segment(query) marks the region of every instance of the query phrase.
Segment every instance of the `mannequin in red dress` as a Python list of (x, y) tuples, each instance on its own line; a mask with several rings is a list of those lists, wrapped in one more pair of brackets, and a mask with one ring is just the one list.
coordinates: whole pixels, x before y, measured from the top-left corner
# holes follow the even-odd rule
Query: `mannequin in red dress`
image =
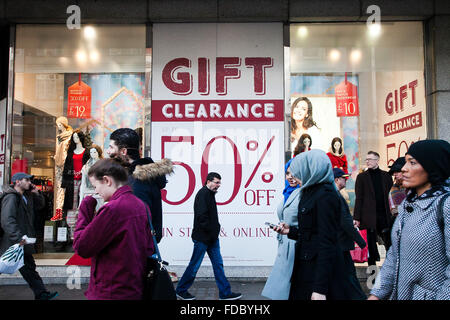
[(336, 137), (332, 139), (330, 151), (327, 154), (331, 161), (333, 169), (334, 168), (339, 168), (345, 172), (345, 174), (348, 174), (348, 164), (346, 156), (343, 151), (343, 146), (341, 138), (337, 137)]

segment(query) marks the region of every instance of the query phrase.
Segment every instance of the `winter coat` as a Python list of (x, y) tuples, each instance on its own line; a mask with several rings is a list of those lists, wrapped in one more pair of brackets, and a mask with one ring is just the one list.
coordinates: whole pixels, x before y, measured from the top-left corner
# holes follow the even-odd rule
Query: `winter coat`
[(205, 185), (196, 194), (194, 202), (194, 221), (192, 235), (192, 239), (209, 245), (213, 245), (218, 238), (220, 230), (220, 224), (218, 218), (217, 206), (215, 198), (215, 193), (207, 188)]
[[(277, 234), (278, 248), (276, 259), (273, 267), (262, 292), (262, 295), (273, 300), (287, 300), (289, 297), (291, 283), (290, 282), (294, 263), (295, 253), (295, 240), (288, 239), (286, 235)], [(295, 189), (290, 195), (286, 203), (281, 202), (277, 209), (277, 213), (279, 221), (283, 221), (291, 226), (298, 226), (298, 216), (297, 218), (299, 199), (299, 189)]]
[(345, 200), (339, 192), (339, 196), (341, 204), (341, 229), (339, 233), (339, 241), (342, 251), (347, 251), (354, 250), (354, 243), (356, 242), (360, 248), (366, 247), (366, 243), (358, 231), (353, 224), (353, 217), (351, 216), (349, 208)]
[[(1, 224), (4, 234), (0, 242), (0, 256), (12, 245), (20, 242), (23, 236), (26, 235), (31, 238), (35, 237), (36, 233), (34, 227), (35, 215), (35, 211), (41, 210), (45, 205), (45, 200), (41, 193), (25, 192), (24, 195), (27, 199), (27, 203), (23, 200), (22, 195), (13, 188), (9, 186), (4, 189), (4, 192), (1, 196)], [(34, 245), (31, 244), (24, 247), (25, 253), (34, 253)]]
[[(74, 196), (74, 169), (73, 152), (70, 152), (67, 156), (65, 160), (62, 179), (61, 188), (65, 188), (65, 192), (63, 209), (66, 210), (77, 209), (73, 208)], [(89, 150), (85, 149), (83, 153), (82, 162), (83, 167), (87, 162), (89, 160), (90, 156)]]
[[(399, 207), (399, 212), (393, 226), (391, 235), (392, 245), (387, 253), (385, 261), (378, 275), (371, 293), (381, 299), (402, 300), (450, 300), (450, 199), (448, 195), (443, 204), (442, 218), (438, 217), (438, 205), (445, 195), (441, 192), (431, 197), (420, 199), (410, 203), (406, 199)], [(450, 189), (447, 188), (445, 194), (450, 193)]]
[(129, 180), (128, 182), (132, 189), (135, 196), (136, 196), (149, 206), (152, 216), (152, 223), (156, 233), (156, 239), (159, 244), (162, 237), (162, 228), (163, 224), (162, 219), (162, 204), (161, 191), (167, 184), (166, 175), (173, 172), (173, 163), (168, 159), (163, 159), (158, 162), (154, 162), (150, 157), (136, 160), (131, 164)]
[[(375, 192), (369, 170), (367, 170), (359, 174), (356, 179), (355, 186), (355, 195), (354, 220), (360, 221), (360, 229), (372, 229), (376, 230), (377, 221), (376, 205)], [(389, 208), (388, 197), (389, 193), (393, 184), (392, 177), (385, 171), (381, 170), (381, 181), (383, 197), (385, 204), (386, 221), (389, 222), (393, 219)]]
[(150, 228), (148, 222), (146, 205), (135, 196), (129, 186), (123, 186), (118, 189), (107, 203), (103, 205), (94, 217), (94, 209), (97, 201), (89, 195), (81, 202), (78, 219), (74, 236), (73, 248), (77, 254), (84, 258), (92, 258), (90, 280), (88, 289), (86, 293), (87, 298), (91, 300), (142, 300), (147, 257), (153, 255), (154, 249)]
[(334, 177), (330, 161), (325, 152), (315, 149), (295, 156), (290, 166), (291, 173), (302, 181), (302, 185), (300, 189), (300, 199), (298, 207), (298, 227), (289, 227), (288, 239), (296, 240), (295, 260), (291, 282), (290, 299), (303, 300), (310, 300), (313, 292), (325, 295), (328, 300), (352, 299), (352, 285), (347, 275), (342, 250), (338, 242), (341, 220), (340, 200), (337, 189), (334, 183)]
[(294, 271), (292, 278), (292, 290), (298, 299), (310, 299), (312, 293), (316, 292), (327, 296), (327, 300), (335, 300), (348, 299), (347, 292), (344, 288), (345, 270), (342, 251), (338, 241), (341, 215), (339, 206), (340, 202), (337, 191), (331, 183), (326, 183), (312, 186), (303, 190), (303, 194), (299, 203), (298, 228), (291, 227), (288, 235), (289, 239), (297, 240), (295, 256)]

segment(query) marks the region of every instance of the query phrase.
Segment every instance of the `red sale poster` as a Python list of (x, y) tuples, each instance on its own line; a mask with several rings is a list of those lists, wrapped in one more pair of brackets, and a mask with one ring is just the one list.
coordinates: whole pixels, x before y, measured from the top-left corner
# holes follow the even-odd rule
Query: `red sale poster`
[(67, 117), (70, 118), (86, 119), (91, 118), (91, 99), (92, 95), (91, 92), (91, 88), (87, 84), (80, 80), (68, 88), (68, 98)]
[(359, 110), (358, 95), (357, 86), (347, 80), (346, 76), (346, 80), (342, 82), (335, 87), (336, 107), (337, 117), (359, 116)]
[[(272, 266), (277, 243), (275, 232), (265, 225), (266, 220), (277, 224), (276, 208), (283, 198), (284, 178), (284, 78), (282, 40), (282, 23), (256, 24), (188, 24), (154, 25), (154, 49), (152, 92), (152, 140), (151, 153), (153, 158), (170, 158), (174, 164), (174, 174), (170, 176), (166, 187), (162, 192), (164, 219), (163, 237), (161, 249), (172, 266), (183, 266), (188, 264), (192, 251), (193, 205), (196, 193), (203, 185), (208, 172), (217, 172), (222, 176), (221, 186), (216, 196), (221, 231), (219, 236), (224, 263), (229, 266)], [(231, 45), (217, 45), (224, 39), (232, 39)]]

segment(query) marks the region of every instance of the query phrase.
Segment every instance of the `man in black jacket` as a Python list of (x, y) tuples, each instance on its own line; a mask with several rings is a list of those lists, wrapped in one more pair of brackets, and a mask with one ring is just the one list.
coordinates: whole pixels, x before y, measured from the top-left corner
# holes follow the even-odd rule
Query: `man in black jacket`
[(136, 196), (149, 206), (151, 215), (152, 223), (156, 233), (155, 237), (159, 244), (162, 237), (162, 204), (161, 191), (167, 184), (166, 175), (173, 172), (173, 163), (168, 159), (163, 159), (158, 162), (154, 162), (151, 157), (140, 158), (140, 140), (139, 136), (135, 130), (128, 128), (121, 128), (114, 131), (110, 136), (110, 142), (107, 151), (109, 158), (122, 157), (125, 161), (129, 163), (129, 180), (128, 182), (132, 189), (135, 196)]
[(11, 246), (17, 243), (24, 246), (24, 264), (19, 271), (34, 293), (36, 300), (50, 300), (57, 296), (57, 292), (49, 292), (46, 288), (40, 276), (36, 270), (36, 265), (33, 257), (34, 249), (33, 244), (28, 244), (22, 237), (26, 235), (29, 239), (35, 237), (34, 223), (35, 215), (34, 209), (39, 210), (45, 205), (44, 198), (30, 181), (34, 177), (22, 172), (13, 175), (11, 181), (13, 185), (5, 188), (4, 192), (1, 196), (1, 226), (4, 231), (0, 244), (0, 256)]
[[(364, 300), (367, 298), (362, 289), (356, 274), (356, 270), (350, 252), (355, 247), (354, 243), (356, 242), (360, 248), (366, 248), (366, 242), (354, 226), (352, 217), (347, 202), (339, 192), (339, 196), (341, 204), (341, 229), (339, 233), (339, 242), (343, 253), (346, 273), (350, 280), (350, 282), (353, 287), (352, 295), (353, 294), (352, 299), (359, 300)], [(339, 191), (346, 187), (346, 178), (350, 176), (338, 168), (334, 168), (333, 171), (336, 186)]]
[(367, 170), (358, 175), (355, 182), (355, 192), (354, 223), (358, 228), (367, 230), (367, 242), (369, 254), (368, 265), (376, 265), (376, 261), (380, 261), (380, 257), (377, 245), (377, 238), (381, 237), (387, 253), (391, 244), (390, 234), (393, 222), (388, 200), (390, 190), (393, 184), (391, 175), (387, 172), (380, 169), (379, 164), (380, 157), (378, 153), (373, 151), (369, 151), (366, 157)]
[(212, 172), (207, 175), (205, 184), (198, 192), (195, 198), (194, 205), (194, 225), (192, 235), (192, 239), (194, 243), (194, 248), (192, 256), (188, 266), (178, 284), (176, 289), (177, 297), (182, 300), (194, 300), (195, 296), (191, 295), (188, 291), (195, 279), (198, 270), (203, 260), (205, 253), (207, 252), (212, 264), (215, 278), (219, 291), (219, 298), (222, 300), (237, 300), (243, 296), (239, 293), (233, 293), (224, 272), (223, 265), (223, 260), (220, 252), (219, 239), (220, 227), (215, 196), (221, 184), (221, 177), (218, 173)]

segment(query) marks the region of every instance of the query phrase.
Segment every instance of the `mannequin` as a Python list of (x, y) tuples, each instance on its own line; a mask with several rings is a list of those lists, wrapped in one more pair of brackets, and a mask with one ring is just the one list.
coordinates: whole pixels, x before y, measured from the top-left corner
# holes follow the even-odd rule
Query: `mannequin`
[(72, 127), (68, 125), (68, 121), (66, 117), (58, 117), (56, 120), (56, 124), (58, 132), (56, 139), (56, 144), (54, 160), (55, 160), (55, 178), (54, 185), (55, 213), (52, 219), (58, 215), (62, 215), (62, 210), (64, 202), (65, 193), (65, 189), (61, 187), (63, 172), (64, 165), (67, 155), (67, 151), (73, 131)]
[[(85, 143), (85, 137), (82, 131), (75, 130), (72, 135), (67, 153), (66, 159), (64, 165), (61, 188), (65, 188), (65, 193), (63, 209), (65, 211), (78, 207), (78, 200), (79, 189), (81, 182), (81, 174), (82, 166), (89, 160), (89, 153), (85, 152), (84, 141)], [(55, 221), (62, 219), (62, 212), (58, 213), (50, 220)]]
[(343, 144), (341, 138), (337, 137), (336, 137), (332, 139), (330, 151), (327, 154), (330, 159), (333, 168), (338, 168), (342, 169), (345, 173), (346, 174), (348, 174), (348, 164), (346, 156), (343, 151)]
[(299, 139), (295, 148), (293, 154), (294, 157), (302, 152), (311, 150), (312, 140), (311, 136), (307, 134), (302, 134)]
[(80, 190), (80, 203), (82, 202), (81, 201), (85, 196), (90, 195), (94, 195), (95, 193), (95, 189), (90, 182), (88, 178), (88, 172), (92, 165), (96, 163), (98, 160), (103, 158), (102, 153), (102, 149), (97, 145), (93, 144), (89, 150), (90, 157), (86, 164), (83, 166), (81, 172), (82, 174)]

